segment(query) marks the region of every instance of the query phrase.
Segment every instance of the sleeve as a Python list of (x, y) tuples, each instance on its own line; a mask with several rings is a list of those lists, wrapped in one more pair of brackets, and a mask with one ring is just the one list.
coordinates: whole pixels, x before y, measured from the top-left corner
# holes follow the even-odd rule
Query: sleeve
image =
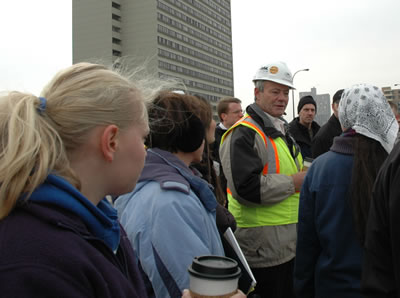
[[(150, 254), (152, 258), (142, 259), (140, 261), (144, 270), (152, 282), (155, 291), (158, 297), (180, 297), (183, 290), (189, 287), (189, 279), (188, 268), (195, 256), (217, 254), (212, 249), (212, 244), (216, 241), (220, 241), (217, 229), (215, 223), (215, 218), (208, 214), (200, 201), (196, 198), (179, 192), (171, 191), (165, 191), (162, 200), (158, 200), (159, 206), (154, 206), (150, 233), (151, 250)], [(223, 255), (222, 245), (221, 243), (221, 252)], [(209, 228), (214, 227), (215, 231)]]
[(262, 142), (261, 146), (265, 146), (264, 142), (258, 134), (251, 129), (243, 126), (238, 126), (232, 133), (230, 147), (231, 156), (229, 160), (234, 187), (241, 198), (237, 198), (239, 202), (245, 205), (260, 204), (267, 205), (277, 203), (285, 199), (289, 196), (295, 193), (295, 189), (293, 180), (290, 176), (281, 174), (270, 174), (264, 175), (262, 173), (264, 165), (256, 149), (255, 142)]
[(220, 235), (224, 235), (225, 231), (230, 227), (234, 233), (237, 227), (236, 221), (233, 215), (223, 206), (219, 204), (217, 204), (216, 211), (216, 222)]
[(396, 170), (393, 182), (391, 184), (390, 167), (384, 166), (380, 172), (375, 182), (366, 230), (366, 238), (365, 242), (362, 273), (361, 290), (364, 297), (398, 297), (398, 283), (395, 278), (395, 271), (399, 269), (399, 263), (395, 261), (398, 251), (393, 251), (394, 248), (392, 236), (398, 239), (399, 229), (399, 225), (393, 227), (392, 223), (391, 213), (395, 218), (399, 217), (399, 203), (390, 204), (390, 198), (395, 198), (396, 202), (400, 196), (399, 190), (395, 189), (400, 180), (400, 172)]
[(299, 212), (296, 253), (294, 273), (294, 290), (297, 297), (314, 297), (314, 291), (315, 287), (314, 283), (315, 265), (317, 262), (321, 249), (316, 229), (315, 228), (315, 202), (317, 195), (315, 192), (311, 191), (310, 186), (312, 180), (310, 176), (311, 172), (306, 175), (300, 195)]

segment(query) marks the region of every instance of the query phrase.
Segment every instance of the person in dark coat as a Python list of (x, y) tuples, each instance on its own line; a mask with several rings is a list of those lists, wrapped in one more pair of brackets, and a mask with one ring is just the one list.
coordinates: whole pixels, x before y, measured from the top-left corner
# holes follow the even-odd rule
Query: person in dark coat
[(373, 196), (367, 223), (366, 234), (366, 240), (364, 250), (361, 287), (363, 297), (369, 298), (392, 297), (400, 297), (400, 215), (400, 189), (398, 186), (400, 182), (400, 143), (397, 143), (391, 153), (383, 164), (374, 185)]
[[(243, 116), (243, 112), (240, 99), (232, 97), (224, 97), (218, 102), (217, 109), (218, 116), (221, 122), (217, 124), (215, 131), (215, 140), (210, 144), (212, 149), (211, 152), (213, 160), (217, 163), (217, 169), (216, 173), (219, 178), (222, 189), (226, 198), (227, 188), (227, 181), (225, 176), (223, 170), (220, 159), (219, 152), (220, 145), (221, 139), (224, 133), (235, 123)], [(226, 204), (223, 206), (227, 206)]]
[(137, 265), (133, 250), (117, 218), (117, 212), (105, 197), (123, 194), (133, 189), (143, 168), (146, 154), (143, 141), (149, 132), (144, 90), (125, 76), (98, 64), (78, 63), (60, 71), (43, 90), (41, 97), (26, 93), (12, 92), (0, 97), (1, 114), (0, 119), (1, 137), (0, 172), (0, 287), (2, 297), (72, 297), (76, 298), (147, 297), (144, 283)]
[(312, 152), (312, 158), (316, 159), (315, 158), (324, 153), (328, 151), (332, 145), (334, 137), (338, 136), (342, 133), (342, 129), (340, 123), (338, 119), (338, 109), (340, 100), (344, 89), (340, 89), (334, 94), (333, 99), (332, 106), (333, 113), (327, 122), (323, 125), (315, 136), (312, 140), (312, 144), (311, 148)]
[(317, 105), (315, 101), (312, 96), (305, 96), (300, 99), (298, 106), (298, 117), (294, 118), (292, 122), (290, 122), (289, 127), (289, 132), (297, 142), (301, 149), (301, 153), (304, 158), (312, 156), (311, 148), (311, 144), (312, 138), (316, 135), (320, 128), (319, 124), (316, 122), (314, 120), (317, 110)]
[(338, 297), (353, 298), (361, 298), (360, 286), (363, 248), (365, 242), (366, 226), (374, 181), (383, 162), (393, 148), (398, 129), (398, 125), (383, 93), (378, 87), (364, 84), (357, 84), (345, 90), (339, 108), (339, 119), (345, 132), (334, 139), (333, 145), (329, 151), (316, 159), (307, 172), (300, 194), (298, 232), (294, 276), (295, 293), (297, 298), (314, 297), (334, 298)]
[(219, 149), (222, 135), (235, 123), (243, 116), (243, 112), (240, 99), (232, 97), (225, 97), (220, 99), (217, 106), (217, 111), (220, 121), (217, 125), (215, 131), (215, 141), (213, 144), (213, 151), (214, 159), (218, 162), (220, 162), (219, 153)]

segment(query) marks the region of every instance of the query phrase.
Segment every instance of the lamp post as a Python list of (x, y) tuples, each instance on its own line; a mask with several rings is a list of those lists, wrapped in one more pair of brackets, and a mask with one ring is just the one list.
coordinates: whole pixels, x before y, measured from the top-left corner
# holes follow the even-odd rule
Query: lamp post
[[(295, 117), (295, 110), (294, 95), (294, 89), (292, 89), (292, 97), (293, 113), (293, 120)], [(297, 73), (303, 71), (309, 71), (308, 67), (307, 69), (304, 69), (298, 70), (293, 74), (292, 78), (292, 82), (294, 82), (294, 78)]]

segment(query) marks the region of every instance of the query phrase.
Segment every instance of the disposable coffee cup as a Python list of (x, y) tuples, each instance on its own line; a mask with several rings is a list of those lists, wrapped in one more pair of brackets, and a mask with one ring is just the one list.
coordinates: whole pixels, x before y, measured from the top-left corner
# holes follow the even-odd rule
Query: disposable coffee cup
[(305, 157), (303, 161), (303, 171), (307, 171), (308, 169), (311, 165), (313, 161), (313, 159), (308, 157)]
[(190, 284), (189, 288), (192, 298), (229, 298), (237, 292), (239, 278), (241, 274), (241, 270), (238, 266), (237, 262), (231, 258), (219, 256), (200, 256), (194, 258), (192, 263), (189, 268)]

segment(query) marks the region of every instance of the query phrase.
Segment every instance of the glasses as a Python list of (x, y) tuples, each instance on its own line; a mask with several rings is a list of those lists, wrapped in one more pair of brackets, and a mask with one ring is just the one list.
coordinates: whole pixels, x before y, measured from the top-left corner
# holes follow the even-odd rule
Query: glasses
[(239, 114), (245, 112), (242, 110), (238, 110), (234, 111), (228, 112), (234, 114)]

